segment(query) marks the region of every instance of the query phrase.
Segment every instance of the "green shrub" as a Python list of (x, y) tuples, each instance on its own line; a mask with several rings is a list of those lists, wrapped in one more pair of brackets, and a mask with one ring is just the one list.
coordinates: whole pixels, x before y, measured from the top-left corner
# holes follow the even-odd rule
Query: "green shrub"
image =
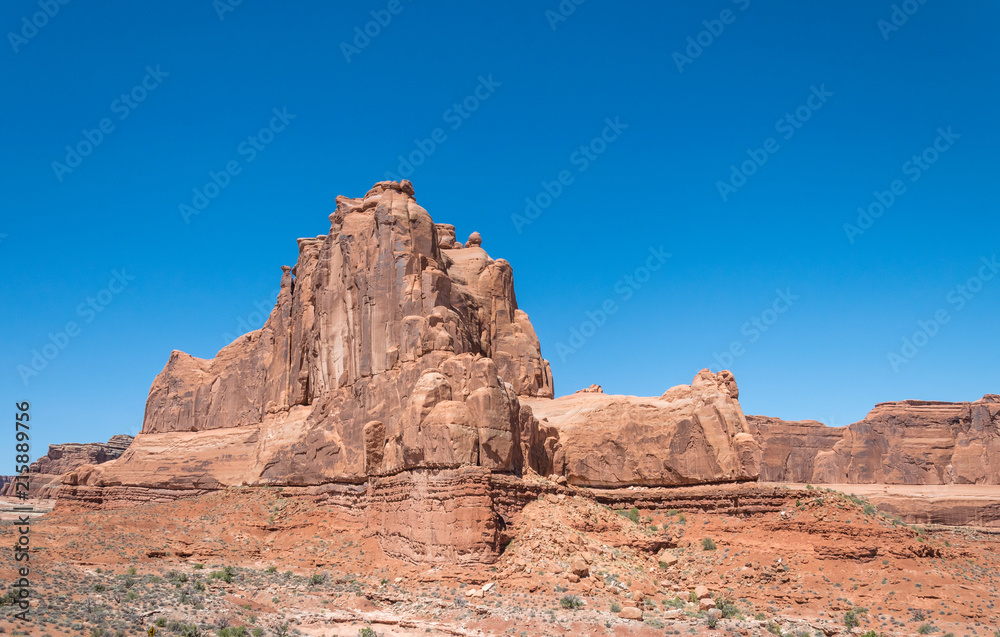
[(310, 578), (310, 585), (317, 586), (323, 584), (327, 578), (326, 574), (314, 573)]
[(844, 624), (848, 630), (855, 628), (859, 625), (858, 617), (855, 611), (851, 610), (846, 612), (844, 616)]
[(622, 609), (622, 607), (616, 602), (612, 602), (610, 606), (610, 611), (613, 613), (619, 613)]
[(561, 607), (566, 609), (577, 610), (583, 606), (583, 601), (578, 597), (574, 595), (566, 595), (560, 599), (560, 603)]
[(924, 635), (931, 633), (936, 632), (937, 628), (930, 624), (926, 623), (920, 626), (917, 631), (919, 634)]
[(162, 617), (160, 617), (155, 621), (155, 625), (158, 627), (165, 627), (167, 623), (166, 619)]
[(221, 580), (227, 583), (232, 583), (234, 580), (234, 572), (232, 566), (225, 566), (222, 570), (214, 571), (209, 574), (209, 578)]
[(358, 637), (378, 637), (376, 631), (369, 627), (361, 628), (358, 633)]
[(710, 629), (715, 629), (717, 626), (718, 621), (716, 617), (714, 616), (709, 616), (707, 620), (707, 624)]
[(740, 614), (738, 607), (731, 601), (725, 598), (720, 595), (715, 597), (716, 608), (719, 609), (723, 618), (731, 618)]
[(702, 545), (704, 550), (716, 550), (716, 545), (714, 541), (710, 538), (705, 537), (702, 541)]
[(637, 508), (634, 507), (629, 510), (627, 515), (628, 519), (635, 523), (639, 523), (639, 512)]
[(99, 592), (103, 592), (107, 589), (106, 588), (103, 584), (97, 583), (99, 584), (94, 584), (93, 589), (96, 592), (101, 593)]

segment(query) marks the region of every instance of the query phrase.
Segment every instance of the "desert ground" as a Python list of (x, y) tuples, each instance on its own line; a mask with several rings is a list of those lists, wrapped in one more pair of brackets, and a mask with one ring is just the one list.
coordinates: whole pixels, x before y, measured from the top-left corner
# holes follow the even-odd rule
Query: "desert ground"
[[(7, 635), (144, 636), (152, 626), (159, 635), (307, 635), (311, 636), (514, 635), (742, 635), (814, 637), (854, 634), (999, 637), (1000, 529), (907, 524), (860, 496), (885, 494), (885, 487), (847, 486), (851, 494), (825, 487), (747, 485), (725, 487), (744, 497), (765, 489), (778, 494), (777, 504), (755, 512), (721, 513), (688, 500), (682, 508), (607, 506), (597, 491), (556, 485), (525, 507), (498, 562), (471, 567), (414, 565), (388, 557), (350, 514), (282, 488), (233, 488), (200, 497), (105, 511), (84, 511), (60, 507), (32, 521), (33, 597), (29, 625), (11, 618), (16, 609), (5, 605), (0, 630)], [(954, 487), (889, 488), (955, 497)], [(13, 541), (14, 526), (6, 523), (0, 531), (8, 545)], [(3, 563), (3, 577), (13, 580), (12, 559)], [(995, 488), (972, 488), (967, 491), (989, 497)], [(632, 487), (636, 502), (643, 502), (645, 489)], [(17, 503), (5, 498), (4, 510)]]

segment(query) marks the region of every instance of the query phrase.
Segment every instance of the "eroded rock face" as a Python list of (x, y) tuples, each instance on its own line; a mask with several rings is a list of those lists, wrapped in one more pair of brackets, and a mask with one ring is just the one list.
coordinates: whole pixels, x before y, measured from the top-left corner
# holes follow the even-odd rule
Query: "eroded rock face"
[(760, 453), (756, 440), (751, 434), (738, 402), (738, 389), (730, 372), (713, 373), (703, 369), (690, 384), (671, 388), (658, 398), (609, 395), (596, 392), (581, 392), (555, 399), (524, 399), (543, 428), (550, 428), (553, 447), (551, 473), (565, 475), (570, 484), (597, 487), (617, 487), (631, 485), (660, 486), (754, 480), (758, 478)]
[(862, 420), (847, 427), (829, 428), (815, 421), (789, 422), (758, 416), (747, 416), (755, 437), (762, 443), (761, 478), (768, 481), (846, 484), (1000, 484), (1000, 396), (988, 395), (976, 402), (951, 403), (912, 400), (879, 404)]
[[(133, 436), (121, 434), (113, 436), (105, 443), (70, 443), (50, 445), (47, 454), (40, 457), (30, 465), (29, 497), (49, 498), (55, 497), (61, 485), (61, 476), (85, 465), (95, 465), (104, 463), (118, 458), (127, 450), (133, 440)], [(12, 478), (4, 484), (0, 496), (17, 496)]]

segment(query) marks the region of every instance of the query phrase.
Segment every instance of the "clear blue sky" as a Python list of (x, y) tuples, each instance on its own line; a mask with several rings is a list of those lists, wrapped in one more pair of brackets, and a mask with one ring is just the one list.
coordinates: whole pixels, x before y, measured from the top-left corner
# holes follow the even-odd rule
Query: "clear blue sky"
[[(271, 305), (283, 265), (295, 261), (297, 237), (327, 233), (336, 194), (359, 196), (436, 135), (433, 149), (412, 174), (419, 202), (440, 222), (454, 223), (461, 238), (478, 229), (488, 252), (514, 264), (518, 304), (531, 315), (560, 395), (597, 382), (608, 392), (655, 395), (722, 361), (736, 373), (745, 412), (843, 425), (861, 419), (876, 402), (903, 399), (971, 400), (998, 391), (1000, 277), (961, 289), (999, 251), (997, 3), (928, 1), (892, 25), (892, 2), (768, 3), (757, 1), (582, 3), (564, 21), (553, 18), (560, 3), (378, 2), (281, 4), (247, 0), (223, 13), (210, 1), (68, 3), (30, 27), (38, 2), (11, 0), (0, 11), (0, 61), (6, 89), (0, 125), (4, 203), (0, 224), (2, 405), (12, 419), (14, 401), (33, 401), (35, 458), (52, 442), (101, 440), (141, 426), (147, 390), (174, 348), (209, 358), (263, 305)], [(179, 208), (228, 164), (240, 172), (187, 224)], [(79, 330), (26, 386), (19, 371), (72, 320)], [(893, 203), (860, 234), (844, 230), (897, 181)], [(913, 350), (902, 343), (936, 314), (949, 321)], [(596, 330), (584, 324), (606, 302), (617, 310)], [(13, 440), (0, 443), (2, 473), (12, 473)], [(526, 196), (549, 205), (525, 225)], [(78, 163), (65, 146), (87, 151), (85, 128), (98, 144)], [(656, 272), (635, 272), (649, 260)], [(646, 281), (630, 288), (626, 275)]]

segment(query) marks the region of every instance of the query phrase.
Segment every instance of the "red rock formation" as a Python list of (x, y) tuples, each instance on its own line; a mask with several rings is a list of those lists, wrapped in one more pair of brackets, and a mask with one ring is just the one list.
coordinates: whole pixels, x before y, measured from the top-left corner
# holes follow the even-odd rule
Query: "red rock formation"
[(598, 487), (616, 487), (630, 485), (659, 486), (757, 480), (760, 454), (756, 441), (751, 435), (738, 401), (738, 389), (731, 373), (727, 371), (715, 374), (703, 369), (691, 384), (673, 387), (658, 398), (610, 395), (585, 391), (555, 399), (532, 398), (523, 400), (543, 426), (554, 430), (551, 474), (565, 475), (570, 484)]
[[(223, 348), (213, 360), (203, 360), (175, 351), (151, 387), (142, 432), (118, 461), (79, 468), (64, 479), (62, 502), (108, 507), (173, 498), (238, 485), (275, 485), (316, 488), (344, 485), (342, 496), (366, 510), (367, 526), (391, 555), (414, 561), (485, 562), (495, 559), (500, 545), (500, 522), (491, 475), (549, 474), (556, 465), (577, 483), (619, 487), (631, 484), (683, 484), (753, 479), (757, 473), (757, 446), (746, 431), (732, 376), (701, 373), (692, 385), (675, 388), (660, 398), (640, 399), (591, 393), (554, 401), (551, 372), (527, 315), (517, 307), (511, 264), (488, 256), (476, 231), (463, 245), (456, 241), (454, 226), (435, 223), (415, 199), (411, 183), (380, 182), (361, 199), (338, 197), (328, 234), (300, 241), (297, 265), (283, 268), (277, 304), (264, 326)], [(587, 422), (600, 422), (604, 438), (636, 435), (620, 458), (586, 446), (592, 443), (565, 415), (567, 399), (588, 402)], [(527, 403), (549, 410), (554, 423), (538, 422)]]
[(747, 416), (752, 432), (762, 445), (761, 475), (763, 480), (773, 481), (845, 484), (1000, 484), (1000, 396), (988, 395), (976, 402), (953, 403), (910, 400), (877, 405), (863, 420), (843, 428), (828, 428), (814, 421), (790, 422), (759, 416)]
[[(105, 443), (70, 443), (50, 445), (47, 454), (40, 457), (30, 465), (28, 496), (34, 498), (52, 498), (56, 496), (61, 486), (61, 479), (63, 475), (83, 466), (101, 464), (118, 458), (127, 450), (133, 440), (132, 436), (122, 434), (113, 436)], [(4, 483), (0, 495), (14, 497), (17, 493), (12, 478)]]

